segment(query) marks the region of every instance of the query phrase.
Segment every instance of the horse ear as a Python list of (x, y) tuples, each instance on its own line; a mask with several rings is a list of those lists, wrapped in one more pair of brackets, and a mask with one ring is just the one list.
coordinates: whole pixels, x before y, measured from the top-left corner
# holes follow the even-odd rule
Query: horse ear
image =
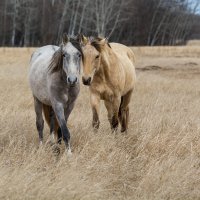
[(80, 33), (78, 36), (78, 42), (83, 46), (85, 46), (88, 42), (88, 38), (84, 36), (84, 35)]
[(108, 39), (106, 38), (102, 38), (104, 39), (101, 39), (99, 43), (100, 45), (104, 45), (108, 43)]
[(108, 38), (107, 37), (100, 40), (100, 45), (103, 46), (107, 44), (110, 48), (111, 48), (111, 47), (108, 41)]
[(111, 48), (111, 45), (110, 45), (108, 40), (110, 39), (107, 37), (105, 39), (108, 46)]
[(65, 44), (69, 41), (69, 39), (66, 33), (63, 34), (62, 43)]

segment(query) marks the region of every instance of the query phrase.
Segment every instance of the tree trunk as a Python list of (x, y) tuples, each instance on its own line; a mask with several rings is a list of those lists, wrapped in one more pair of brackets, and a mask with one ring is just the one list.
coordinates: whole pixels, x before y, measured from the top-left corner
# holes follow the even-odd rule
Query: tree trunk
[(7, 15), (7, 0), (5, 0), (4, 11), (3, 10), (4, 14), (3, 17), (4, 15), (3, 20), (3, 27), (2, 25), (3, 29), (3, 35), (2, 42), (2, 46), (5, 46), (6, 42), (6, 29)]
[(15, 0), (14, 3), (14, 8), (13, 23), (12, 30), (11, 45), (14, 46), (15, 45), (15, 41), (16, 27), (16, 14), (17, 4), (17, 0)]
[(61, 35), (63, 33), (64, 27), (65, 17), (67, 13), (68, 3), (69, 5), (69, 0), (65, 0), (65, 2), (63, 10), (61, 19), (59, 23), (58, 33), (57, 38), (57, 43), (61, 42), (60, 41)]

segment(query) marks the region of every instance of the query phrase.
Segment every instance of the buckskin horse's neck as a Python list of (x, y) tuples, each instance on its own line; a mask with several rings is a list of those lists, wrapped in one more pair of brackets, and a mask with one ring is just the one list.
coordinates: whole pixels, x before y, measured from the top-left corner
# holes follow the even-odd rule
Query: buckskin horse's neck
[(113, 61), (116, 56), (112, 51), (113, 50), (109, 50), (109, 51), (102, 52), (101, 56), (101, 60), (100, 67), (97, 73), (98, 77), (102, 79), (101, 80), (106, 82), (109, 81), (111, 76), (112, 76), (112, 72), (111, 68), (114, 64)]

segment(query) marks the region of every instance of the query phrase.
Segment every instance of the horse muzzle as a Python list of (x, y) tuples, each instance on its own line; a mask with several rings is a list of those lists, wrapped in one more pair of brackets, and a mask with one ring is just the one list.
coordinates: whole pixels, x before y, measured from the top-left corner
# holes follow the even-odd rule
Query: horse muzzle
[(71, 86), (73, 87), (74, 86), (78, 83), (78, 79), (77, 76), (71, 75), (72, 76), (68, 76), (67, 79), (67, 83)]
[(85, 78), (86, 77), (82, 77), (82, 80), (83, 84), (88, 86), (91, 85), (91, 79), (92, 81), (91, 77)]

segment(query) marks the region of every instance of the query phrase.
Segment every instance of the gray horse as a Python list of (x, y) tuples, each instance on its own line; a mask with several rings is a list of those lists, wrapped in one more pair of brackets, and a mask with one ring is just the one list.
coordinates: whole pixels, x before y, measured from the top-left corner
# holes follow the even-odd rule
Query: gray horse
[[(77, 97), (79, 93), (80, 87), (79, 81), (80, 69), (83, 58), (83, 54), (81, 48), (78, 37), (69, 39), (67, 35), (63, 35), (63, 39), (62, 43), (60, 47), (50, 45), (42, 47), (36, 50), (32, 55), (30, 63), (29, 80), (34, 99), (34, 104), (36, 116), (36, 125), (39, 135), (40, 145), (43, 141), (43, 134), (44, 122), (42, 114), (43, 109), (45, 113), (45, 106), (51, 109), (46, 109), (49, 113), (50, 116), (46, 118), (49, 122), (50, 130), (50, 134), (53, 141), (54, 142), (55, 122), (58, 122), (59, 129), (61, 130), (62, 136), (65, 143), (67, 152), (71, 154), (70, 141), (70, 134), (69, 130), (67, 126), (67, 121), (70, 114), (74, 106)], [(55, 112), (55, 121), (53, 118)], [(44, 114), (48, 115), (48, 112)]]

